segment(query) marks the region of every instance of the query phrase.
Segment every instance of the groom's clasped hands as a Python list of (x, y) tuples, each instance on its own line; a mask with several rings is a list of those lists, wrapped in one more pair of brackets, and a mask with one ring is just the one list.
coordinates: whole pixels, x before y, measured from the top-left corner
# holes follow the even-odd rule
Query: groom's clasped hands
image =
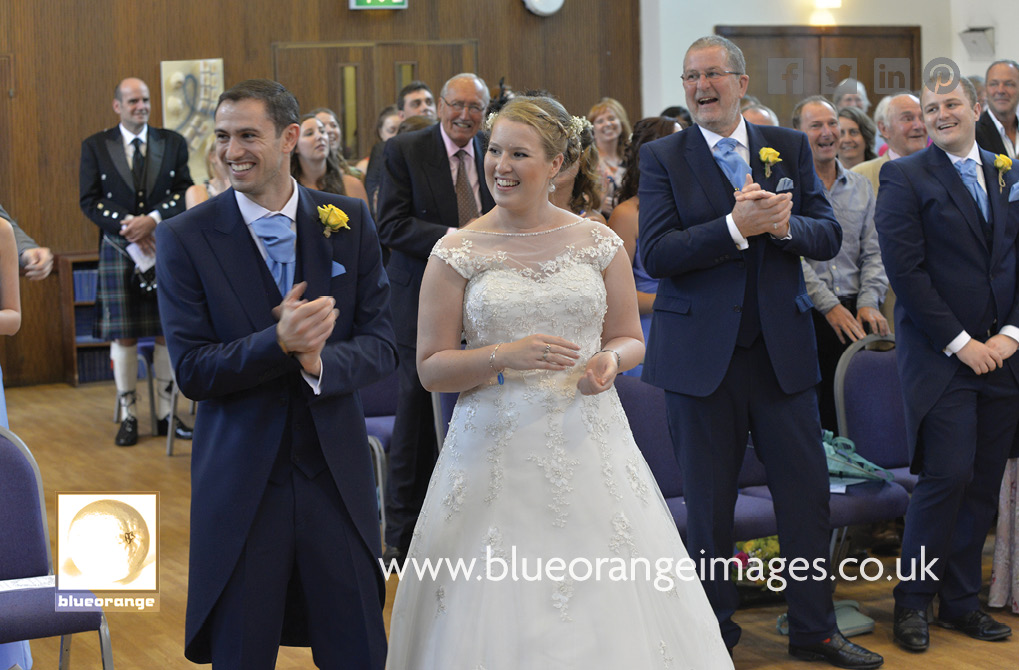
[(320, 353), (333, 330), (339, 312), (335, 307), (335, 299), (330, 296), (325, 296), (309, 301), (302, 298), (307, 286), (307, 282), (299, 282), (289, 291), (279, 306), (273, 309), (273, 315), (278, 319), (277, 330), (277, 339), (283, 351), (294, 355), (308, 374), (318, 376), (321, 369)]
[(745, 186), (734, 194), (736, 203), (732, 211), (733, 220), (743, 237), (748, 239), (754, 235), (769, 234), (777, 238), (785, 238), (789, 233), (789, 220), (792, 209), (792, 192), (785, 192), (777, 194), (764, 190), (760, 185), (752, 181), (752, 177), (747, 174)]

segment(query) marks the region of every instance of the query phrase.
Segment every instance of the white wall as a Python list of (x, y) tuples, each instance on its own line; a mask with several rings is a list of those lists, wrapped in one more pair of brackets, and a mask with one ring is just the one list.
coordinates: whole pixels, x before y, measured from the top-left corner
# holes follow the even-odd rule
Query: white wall
[[(987, 67), (993, 60), (1006, 58), (1019, 61), (1019, 8), (1015, 0), (950, 0), (954, 53), (953, 59), (958, 63), (963, 73), (984, 75)], [(967, 28), (988, 27), (995, 27), (995, 58), (976, 60), (970, 58), (957, 34)]]
[[(754, 0), (641, 0), (643, 116), (656, 114), (669, 105), (686, 103), (679, 76), (686, 48), (697, 38), (712, 33), (715, 25), (810, 25), (815, 0), (774, 0), (770, 3)], [(837, 25), (900, 25), (921, 27), (922, 57), (925, 63), (935, 57), (948, 56), (959, 62), (963, 74), (983, 74), (987, 64), (970, 63), (957, 33), (967, 25), (998, 25), (997, 40), (1000, 46), (1007, 41), (1007, 35), (1013, 36), (1014, 53), (1009, 57), (1019, 57), (1019, 15), (1015, 0), (843, 0), (843, 8), (829, 10)], [(638, 115), (631, 113), (634, 121)]]

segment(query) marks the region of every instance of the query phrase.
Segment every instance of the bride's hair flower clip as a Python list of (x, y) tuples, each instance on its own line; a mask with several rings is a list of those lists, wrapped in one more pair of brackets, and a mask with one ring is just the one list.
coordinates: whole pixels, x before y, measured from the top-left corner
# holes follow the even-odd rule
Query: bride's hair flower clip
[(484, 129), (487, 131), (491, 131), (498, 113), (493, 112), (488, 115), (484, 123)]
[(579, 138), (585, 130), (593, 128), (592, 124), (587, 118), (583, 117), (572, 116), (569, 123), (568, 128), (571, 135)]

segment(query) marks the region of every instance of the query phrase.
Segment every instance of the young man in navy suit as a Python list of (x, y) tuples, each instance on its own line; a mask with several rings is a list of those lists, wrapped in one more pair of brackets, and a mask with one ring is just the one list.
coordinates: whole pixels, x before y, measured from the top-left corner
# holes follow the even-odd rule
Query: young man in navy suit
[[(811, 566), (814, 572), (826, 571), (829, 533), (828, 476), (814, 387), (820, 379), (810, 301), (805, 288), (800, 258), (832, 259), (841, 247), (841, 230), (815, 176), (807, 138), (800, 132), (745, 123), (738, 106), (749, 85), (742, 51), (728, 39), (712, 36), (699, 39), (685, 53), (683, 78), (687, 102), (696, 126), (644, 146), (641, 151), (639, 246), (647, 272), (660, 279), (642, 378), (665, 389), (670, 430), (683, 474), (688, 513), (688, 547), (692, 558), (707, 560), (731, 557), (737, 479), (750, 431), (768, 474), (784, 557)], [(789, 653), (801, 658), (823, 660), (843, 668), (877, 668), (884, 659), (846, 640), (837, 630), (828, 580), (811, 577), (789, 581), (785, 596), (789, 606)], [(731, 618), (739, 602), (735, 586), (722, 576), (703, 581), (729, 649), (737, 644), (741, 631)]]
[(930, 643), (926, 611), (936, 594), (939, 598), (939, 623), (981, 640), (999, 640), (1009, 636), (1011, 629), (980, 610), (982, 548), (996, 510), (1000, 483), (1019, 420), (1019, 360), (1013, 355), (1019, 345), (1019, 293), (1017, 289), (1018, 171), (995, 168), (995, 155), (977, 147), (974, 128), (981, 111), (973, 86), (965, 77), (952, 87), (938, 81), (926, 83), (921, 92), (922, 112), (933, 146), (883, 167), (875, 218), (886, 271), (898, 298), (895, 310), (897, 346), (913, 472), (920, 474), (907, 511), (901, 559), (907, 576), (895, 589), (894, 640), (911, 651), (925, 651)]
[(357, 391), (392, 372), (396, 354), (380, 247), (367, 207), (359, 200), (301, 188), (289, 174), (290, 157), (299, 136), (297, 101), (282, 85), (266, 80), (249, 80), (221, 94), (215, 116), (217, 150), (234, 187), (157, 228), (159, 299), (165, 334), (182, 393), (199, 401), (192, 458), (192, 512), (185, 656), (197, 663), (247, 670), (274, 668), (279, 645), (310, 646), (317, 667), (382, 670), (387, 650), (382, 615), (385, 587), (378, 560), (381, 551), (377, 505), (363, 414)]

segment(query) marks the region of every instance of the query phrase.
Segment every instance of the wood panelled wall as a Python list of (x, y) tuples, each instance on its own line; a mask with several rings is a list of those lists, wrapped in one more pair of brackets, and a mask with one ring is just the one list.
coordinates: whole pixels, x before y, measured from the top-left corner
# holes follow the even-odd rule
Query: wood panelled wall
[[(99, 233), (77, 208), (80, 140), (118, 121), (111, 109), (112, 89), (123, 76), (136, 75), (148, 81), (153, 93), (152, 125), (161, 125), (160, 61), (223, 57), (227, 86), (242, 79), (273, 75), (272, 44), (478, 39), (480, 75), (494, 87), (502, 76), (516, 89), (543, 87), (555, 92), (571, 112), (582, 114), (604, 94), (620, 99), (634, 120), (641, 118), (639, 0), (569, 0), (558, 14), (544, 19), (528, 12), (519, 0), (410, 0), (409, 10), (351, 11), (343, 0), (0, 0), (0, 201), (30, 235), (57, 253), (96, 249)], [(0, 365), (8, 386), (62, 380), (57, 280), (52, 277), (41, 283), (22, 281), (23, 326), (19, 334), (0, 343)], [(333, 102), (306, 100), (301, 103), (310, 107)], [(441, 82), (429, 82), (437, 92)]]

